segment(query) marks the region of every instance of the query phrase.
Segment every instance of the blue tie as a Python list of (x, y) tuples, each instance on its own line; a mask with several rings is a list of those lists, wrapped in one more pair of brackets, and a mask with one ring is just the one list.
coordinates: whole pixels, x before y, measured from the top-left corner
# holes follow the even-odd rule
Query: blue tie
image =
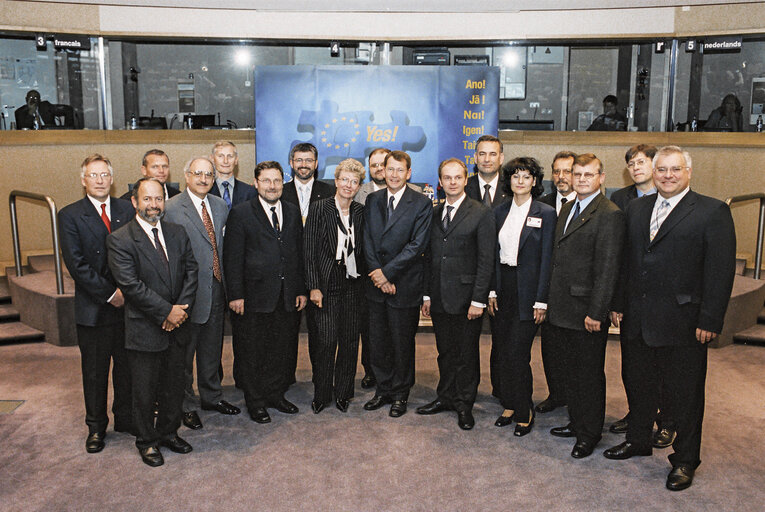
[(222, 184), (224, 188), (223, 197), (224, 200), (227, 204), (229, 209), (233, 208), (232, 207), (232, 203), (229, 191), (229, 183), (227, 182), (223, 182)]
[(574, 224), (574, 222), (580, 214), (580, 203), (578, 200), (575, 205), (574, 211), (572, 216), (569, 222), (564, 231), (564, 234), (569, 231)]

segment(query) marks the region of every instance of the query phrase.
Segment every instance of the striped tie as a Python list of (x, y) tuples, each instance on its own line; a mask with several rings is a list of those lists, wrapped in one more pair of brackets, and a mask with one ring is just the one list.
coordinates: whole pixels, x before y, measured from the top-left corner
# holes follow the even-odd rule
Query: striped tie
[(661, 226), (668, 214), (670, 205), (668, 201), (665, 198), (660, 204), (656, 212), (655, 216), (652, 220), (650, 228), (650, 241), (653, 241), (659, 230)]

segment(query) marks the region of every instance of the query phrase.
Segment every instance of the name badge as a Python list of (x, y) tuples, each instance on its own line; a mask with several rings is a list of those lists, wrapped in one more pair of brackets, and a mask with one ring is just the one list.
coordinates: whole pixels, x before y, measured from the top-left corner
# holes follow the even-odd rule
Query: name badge
[(534, 217), (527, 217), (526, 222), (526, 226), (534, 228), (541, 228), (542, 226), (542, 218)]

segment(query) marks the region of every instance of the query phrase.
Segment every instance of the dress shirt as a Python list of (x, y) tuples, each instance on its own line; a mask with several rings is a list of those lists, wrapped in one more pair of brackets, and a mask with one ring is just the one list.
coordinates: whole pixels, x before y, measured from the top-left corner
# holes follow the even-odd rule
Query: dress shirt
[(231, 177), (226, 179), (219, 177), (217, 177), (215, 181), (218, 187), (218, 189), (222, 197), (224, 190), (223, 184), (224, 182), (229, 184), (229, 193), (233, 199), (234, 188), (235, 186), (235, 177), (232, 175)]
[(654, 187), (648, 190), (649, 191), (644, 192), (639, 189), (636, 188), (637, 196), (637, 198), (644, 197), (642, 196), (656, 194), (657, 192), (656, 188)]
[(315, 181), (313, 177), (308, 183), (304, 183), (298, 179), (295, 178), (294, 181), (298, 198), (302, 216), (304, 219), (307, 217), (311, 194), (313, 185)]
[(271, 207), (275, 206), (276, 208), (277, 220), (278, 218), (280, 228), (283, 229), (284, 224), (283, 223), (282, 208), (281, 201), (277, 200), (276, 204), (270, 204), (266, 201), (259, 195), (258, 197), (259, 201), (265, 212), (267, 218), (273, 227)]
[(658, 194), (657, 195), (652, 212), (651, 217), (652, 220), (655, 219), (659, 206), (665, 199), (669, 204), (669, 210), (664, 218), (665, 221), (672, 211), (682, 199), (688, 193), (690, 189), (688, 186), (684, 191), (670, 198), (665, 198)]
[(559, 214), (562, 207), (563, 206), (562, 199), (565, 198), (567, 202), (575, 200), (576, 196), (576, 192), (572, 190), (568, 195), (564, 195), (557, 191), (556, 196), (556, 213)]
[[(106, 201), (102, 202), (95, 198), (89, 195), (86, 195), (95, 208), (99, 217), (101, 217), (102, 212), (101, 207), (102, 203), (106, 205), (106, 214), (111, 222), (110, 201), (110, 196), (107, 196)], [(115, 292), (111, 295), (107, 301), (107, 303), (111, 302), (116, 294), (118, 289), (115, 289)]]
[(480, 173), (477, 174), (478, 177), (479, 191), (482, 200), (485, 190), (485, 185), (488, 184), (490, 185), (490, 189), (489, 189), (491, 201), (493, 202), (497, 188), (498, 183), (499, 173), (497, 173), (493, 179), (489, 182), (485, 181), (482, 177)]
[[(587, 207), (598, 194), (600, 194), (600, 190), (597, 190), (590, 195), (583, 199), (575, 199), (579, 204), (579, 215), (581, 215)], [(574, 204), (568, 217), (564, 229), (564, 234), (568, 228), (574, 213), (576, 210), (576, 204)]]
[(521, 205), (517, 205), (513, 199), (508, 215), (498, 235), (498, 239), (500, 250), (500, 263), (511, 266), (517, 266), (517, 257), (519, 248), (520, 236), (530, 209), (531, 203), (531, 198), (528, 198), (526, 202)]
[(390, 198), (392, 197), (394, 198), (393, 205), (393, 209), (395, 210), (403, 194), (407, 187), (405, 183), (402, 188), (394, 194), (391, 193), (389, 189), (388, 190), (386, 200), (386, 209), (388, 204), (390, 204)]
[[(202, 215), (202, 204), (204, 203), (214, 229), (215, 224), (212, 216), (212, 212), (210, 204), (206, 194), (204, 199), (201, 199), (187, 188), (186, 190), (197, 212), (204, 223), (204, 219)], [(270, 216), (270, 209), (269, 214)]]
[(170, 256), (167, 251), (167, 248), (162, 229), (161, 222), (157, 221), (156, 225), (152, 225), (136, 214), (136, 219), (143, 230), (149, 238), (152, 245), (156, 247), (154, 240), (154, 235), (152, 230), (155, 228), (158, 228), (158, 236), (165, 252), (165, 254), (169, 261)]

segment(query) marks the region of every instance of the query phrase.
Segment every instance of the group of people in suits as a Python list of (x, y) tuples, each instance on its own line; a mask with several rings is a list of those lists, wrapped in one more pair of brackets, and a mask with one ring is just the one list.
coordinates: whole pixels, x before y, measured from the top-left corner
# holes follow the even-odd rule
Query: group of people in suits
[[(630, 412), (610, 428), (627, 434), (626, 441), (603, 452), (611, 460), (651, 454), (653, 447), (675, 446), (666, 486), (675, 491), (690, 487), (699, 459), (707, 344), (720, 332), (733, 281), (736, 235), (727, 205), (691, 191), (692, 157), (679, 147), (634, 146), (625, 158), (634, 184), (607, 199), (602, 190), (606, 172), (596, 155), (559, 152), (552, 162), (553, 193), (543, 196), (543, 170), (535, 158), (517, 157), (505, 163), (501, 140), (484, 134), (475, 145), (475, 174), (469, 177), (464, 160), (447, 158), (437, 169), (444, 200), (435, 205), (408, 182), (413, 170), (408, 153), (377, 148), (368, 155), (370, 182), (362, 185), (366, 169), (352, 158), (335, 166), (334, 187), (317, 179), (318, 151), (308, 143), (297, 144), (289, 154), (293, 180), (285, 184), (283, 167), (273, 160), (257, 164), (253, 188), (233, 177), (237, 159), (233, 143), (217, 143), (210, 157), (194, 158), (185, 166), (186, 190), (169, 200), (168, 157), (153, 149), (143, 158), (142, 177), (130, 192), (131, 205), (108, 196), (113, 174), (108, 159), (94, 154), (83, 163), (81, 178), (87, 197), (60, 212), (65, 261), (75, 281), (79, 343), (82, 354), (89, 452), (104, 447), (109, 359), (113, 359), (115, 429), (133, 432), (144, 463), (162, 465), (161, 445), (186, 454), (192, 447), (176, 434), (181, 422), (194, 429), (189, 413), (195, 356), (201, 408), (236, 415), (240, 410), (224, 400), (220, 384), (224, 310), (232, 315), (236, 385), (243, 391), (248, 414), (257, 423), (270, 423), (269, 407), (290, 415), (299, 411), (284, 395), (295, 379), (299, 324), (305, 310), (314, 393), (310, 408), (317, 415), (332, 401), (345, 413), (353, 397), (360, 336), (364, 350), (362, 387), (375, 387), (375, 394), (362, 407), (369, 412), (388, 404), (391, 418), (405, 415), (414, 378), (415, 337), (421, 315), (432, 318), (438, 354), (439, 381), (434, 400), (415, 411), (425, 416), (453, 410), (461, 430), (474, 428), (473, 407), (480, 377), (479, 342), (484, 310), (489, 314), (492, 334), (491, 387), (503, 408), (494, 425), (502, 428), (515, 422), (514, 436), (523, 437), (532, 430), (536, 414), (568, 406), (569, 424), (551, 429), (551, 435), (576, 438), (570, 455), (576, 459), (590, 456), (601, 439), (605, 415), (605, 349), (610, 323), (621, 327), (622, 375)], [(549, 396), (535, 406), (532, 400), (531, 345), (541, 324), (542, 355)], [(94, 342), (108, 331), (110, 343)]]

